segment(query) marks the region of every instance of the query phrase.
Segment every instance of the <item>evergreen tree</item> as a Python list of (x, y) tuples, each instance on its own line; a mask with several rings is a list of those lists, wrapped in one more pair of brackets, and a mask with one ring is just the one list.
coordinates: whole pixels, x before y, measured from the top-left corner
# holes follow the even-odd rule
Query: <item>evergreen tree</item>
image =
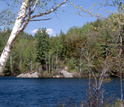
[(35, 35), (36, 41), (36, 55), (37, 53), (36, 61), (41, 63), (42, 65), (45, 64), (45, 55), (48, 53), (49, 49), (49, 35), (47, 33), (45, 28), (41, 28), (43, 29), (39, 29)]

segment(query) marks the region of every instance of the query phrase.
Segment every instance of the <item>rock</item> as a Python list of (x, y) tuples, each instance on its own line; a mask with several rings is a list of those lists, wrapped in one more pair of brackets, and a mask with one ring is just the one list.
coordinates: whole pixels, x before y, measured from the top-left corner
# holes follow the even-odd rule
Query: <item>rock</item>
[(68, 67), (66, 67), (62, 70), (58, 72), (61, 74), (53, 76), (53, 78), (73, 78), (74, 76), (74, 74), (67, 71)]
[(60, 71), (61, 75), (62, 73), (64, 77), (67, 78), (73, 78), (73, 74), (66, 71), (67, 70), (64, 70)]
[(63, 68), (67, 71), (68, 67)]
[(55, 78), (73, 78), (74, 76), (74, 74), (67, 71), (68, 67), (66, 67), (62, 70), (58, 72), (60, 73), (52, 77)]
[(38, 73), (36, 72), (32, 73), (27, 73), (25, 74), (23, 73), (17, 76), (17, 77), (22, 78), (39, 78)]
[(54, 76), (52, 77), (54, 78), (62, 78), (62, 76), (58, 75)]

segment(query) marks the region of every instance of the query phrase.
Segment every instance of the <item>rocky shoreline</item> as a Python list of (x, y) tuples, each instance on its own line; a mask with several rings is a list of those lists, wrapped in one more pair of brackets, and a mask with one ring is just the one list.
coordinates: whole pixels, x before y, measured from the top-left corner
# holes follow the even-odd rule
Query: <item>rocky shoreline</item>
[[(53, 76), (53, 78), (73, 78), (74, 76), (74, 74), (67, 71), (67, 70), (66, 66), (63, 70), (61, 70), (59, 74)], [(35, 72), (31, 73), (24, 73), (26, 74), (23, 73), (18, 75), (17, 77), (20, 78), (40, 78), (40, 74), (38, 72)]]
[(39, 78), (39, 76), (37, 72), (33, 72), (35, 73), (24, 73), (26, 74), (23, 73), (18, 75), (17, 77), (20, 78)]
[[(65, 68), (61, 70), (57, 73), (53, 75), (41, 75), (39, 72), (35, 71), (28, 73), (24, 73), (20, 74), (17, 76), (15, 77), (22, 78), (78, 78), (85, 77), (85, 78), (89, 76), (87, 74), (83, 74), (83, 76), (82, 76), (78, 73), (71, 73), (67, 71), (67, 67), (65, 67)], [(110, 77), (110, 75), (108, 74), (106, 74), (105, 77)]]

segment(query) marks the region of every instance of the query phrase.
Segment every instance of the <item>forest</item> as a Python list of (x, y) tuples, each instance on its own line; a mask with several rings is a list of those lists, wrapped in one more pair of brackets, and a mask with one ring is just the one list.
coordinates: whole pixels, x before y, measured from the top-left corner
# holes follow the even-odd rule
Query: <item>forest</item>
[[(78, 4), (78, 6), (76, 1), (60, 0), (13, 0), (14, 4), (15, 5), (11, 5), (11, 1), (5, 1), (5, 4), (8, 8), (1, 10), (0, 15), (1, 15), (0, 20), (0, 63), (0, 76), (5, 76), (0, 78), (2, 82), (1, 89), (1, 104), (8, 105), (9, 104), (17, 106), (30, 105), (35, 105), (39, 103), (40, 107), (42, 103), (46, 104), (55, 102), (56, 104), (58, 99), (66, 98), (67, 94), (67, 100), (73, 96), (78, 100), (77, 96), (83, 96), (86, 94), (86, 98), (84, 97), (83, 102), (77, 102), (82, 107), (86, 106), (93, 107), (120, 107), (124, 107), (123, 92), (124, 62), (124, 22), (124, 4), (122, 0), (113, 0), (98, 1), (92, 6), (85, 9), (84, 4)], [(29, 24), (29, 22), (44, 21), (52, 19), (51, 15), (55, 14), (56, 18), (58, 13), (65, 12), (66, 7), (71, 10), (71, 5), (76, 10), (75, 14), (81, 17), (93, 17), (97, 19), (93, 22), (88, 22), (84, 24), (80, 27), (75, 25), (68, 29), (66, 33), (61, 30), (59, 34), (53, 35), (49, 35), (46, 27), (40, 27), (34, 35), (26, 33), (26, 28)], [(108, 89), (113, 95), (106, 99), (106, 89)], [(20, 9), (15, 12), (14, 7), (18, 7), (20, 5)], [(66, 75), (69, 74), (72, 76), (65, 76), (63, 72), (66, 72)], [(119, 94), (114, 99), (114, 94)], [(10, 26), (3, 29), (2, 26)], [(11, 24), (14, 24), (12, 30), (11, 28)], [(62, 23), (66, 26), (68, 23)], [(120, 78), (111, 78), (109, 77), (118, 77)], [(86, 90), (83, 95), (82, 91)], [(117, 91), (113, 90), (117, 87)], [(23, 99), (19, 97), (23, 95)], [(63, 103), (67, 103), (63, 101), (62, 106), (64, 106)], [(61, 26), (63, 29), (63, 26), (59, 25), (56, 27)], [(33, 79), (26, 79), (28, 78), (35, 78)], [(114, 79), (117, 81), (116, 85)], [(68, 20), (73, 21), (71, 18)], [(74, 102), (70, 99), (71, 103)], [(64, 10), (61, 10), (63, 6)], [(55, 79), (57, 78), (63, 78), (61, 79)], [(110, 83), (107, 86), (106, 83)], [(106, 85), (106, 88), (103, 87)], [(48, 15), (49, 17), (45, 17)]]
[[(15, 76), (21, 73), (34, 72), (36, 71), (40, 73), (42, 78), (43, 77), (51, 77), (56, 74), (62, 69), (67, 66), (69, 72), (75, 73), (74, 74), (78, 77), (88, 77), (88, 75), (89, 71), (93, 71), (98, 77), (102, 72), (104, 70), (106, 70), (106, 76), (118, 76), (120, 75), (120, 71), (123, 71), (123, 61), (124, 57), (123, 46), (123, 37), (124, 33), (123, 31), (124, 27), (122, 24), (121, 26), (117, 23), (110, 20), (114, 16), (116, 17), (116, 13), (115, 15), (110, 15), (107, 19), (102, 19), (98, 18), (95, 22), (88, 22), (84, 25), (81, 27), (74, 26), (69, 29), (65, 35), (62, 31), (59, 32), (61, 33), (55, 36), (51, 36), (46, 32), (46, 28), (39, 28), (39, 30), (33, 36), (24, 32), (24, 31), (20, 33), (18, 38), (17, 39), (14, 47), (11, 53), (8, 61), (4, 70), (4, 74), (7, 75), (11, 75)], [(1, 54), (4, 47), (11, 32), (11, 29), (7, 28), (4, 28), (6, 29), (0, 31), (0, 54)], [(122, 17), (124, 16), (120, 16), (118, 17)]]

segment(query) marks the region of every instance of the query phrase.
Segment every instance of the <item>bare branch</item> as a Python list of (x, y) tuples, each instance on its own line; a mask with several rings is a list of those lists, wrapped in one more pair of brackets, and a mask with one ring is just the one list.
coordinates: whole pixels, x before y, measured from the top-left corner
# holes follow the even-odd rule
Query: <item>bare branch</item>
[(30, 6), (31, 8), (30, 1), (30, 0), (28, 2), (28, 12), (27, 15), (29, 21), (30, 19), (30, 15), (31, 10)]
[(34, 6), (32, 11), (31, 11), (30, 15), (34, 13), (36, 7), (39, 0), (37, 0)]
[(48, 18), (46, 19), (42, 19), (30, 20), (31, 21), (43, 21), (52, 19), (53, 18)]
[(32, 16), (31, 19), (42, 16), (49, 14), (52, 12), (57, 10), (61, 5), (65, 4), (68, 0), (65, 0), (65, 1), (58, 5), (54, 8), (50, 10), (47, 12), (36, 15)]

